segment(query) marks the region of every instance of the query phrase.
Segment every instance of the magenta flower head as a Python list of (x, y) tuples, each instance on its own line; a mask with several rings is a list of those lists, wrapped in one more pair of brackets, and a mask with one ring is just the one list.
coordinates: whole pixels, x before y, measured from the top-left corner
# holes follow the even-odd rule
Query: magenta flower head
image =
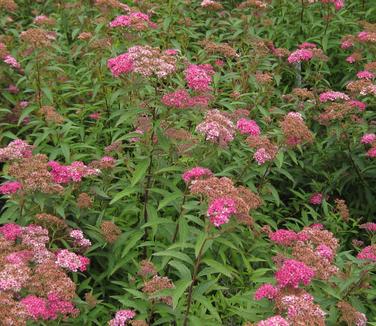
[(313, 57), (313, 53), (311, 50), (307, 49), (299, 49), (294, 51), (289, 55), (288, 60), (289, 63), (298, 63), (304, 61), (308, 61), (312, 59)]
[(213, 175), (212, 171), (206, 168), (200, 167), (195, 167), (185, 172), (182, 176), (183, 180), (188, 184), (194, 181), (199, 179), (211, 177)]
[(376, 156), (376, 147), (372, 147), (372, 148), (368, 150), (366, 155), (371, 158), (375, 158)]
[(133, 319), (136, 315), (136, 313), (132, 310), (119, 310), (116, 314), (114, 319), (110, 320), (109, 322), (109, 326), (125, 326), (128, 320), (129, 320)]
[(300, 240), (298, 234), (295, 232), (290, 230), (280, 229), (276, 231), (269, 234), (269, 236), (270, 240), (280, 245), (284, 246), (288, 246), (292, 245), (296, 241)]
[(241, 134), (246, 134), (254, 136), (259, 136), (261, 132), (260, 129), (260, 128), (256, 122), (256, 121), (253, 120), (249, 120), (245, 118), (242, 118), (237, 121), (237, 128)]
[(368, 133), (368, 134), (363, 135), (361, 139), (361, 143), (364, 144), (372, 144), (376, 139), (376, 134), (372, 133)]
[(232, 214), (236, 213), (236, 208), (235, 201), (230, 198), (222, 197), (214, 200), (212, 202), (209, 206), (207, 213), (207, 214), (210, 218), (210, 222), (215, 226), (218, 227), (224, 224), (228, 223), (229, 219)]
[(284, 287), (290, 286), (294, 288), (298, 288), (300, 283), (307, 286), (311, 281), (314, 275), (314, 270), (303, 263), (293, 259), (288, 259), (284, 261), (284, 262), (281, 268), (276, 272), (275, 277), (279, 286), (283, 288)]
[(6, 240), (11, 241), (15, 241), (18, 237), (22, 235), (23, 231), (23, 228), (20, 226), (16, 224), (12, 223), (8, 223), (0, 227), (0, 233)]
[(357, 258), (361, 260), (370, 260), (374, 262), (376, 262), (376, 245), (374, 244), (375, 245), (371, 245), (364, 248), (358, 253)]
[(332, 102), (338, 100), (343, 100), (347, 101), (350, 100), (349, 96), (341, 92), (333, 91), (326, 91), (328, 92), (321, 93), (319, 97), (320, 101), (320, 102), (324, 103), (330, 101)]
[(190, 64), (185, 71), (185, 78), (190, 89), (200, 92), (206, 92), (210, 90), (210, 84), (212, 80), (212, 76), (215, 73), (212, 66), (209, 64), (202, 64), (198, 65), (194, 64)]
[(22, 188), (22, 184), (16, 181), (11, 181), (5, 183), (0, 186), (0, 194), (5, 194), (7, 195), (16, 193), (16, 192)]
[(256, 324), (256, 326), (290, 326), (290, 323), (285, 319), (279, 315), (275, 315), (277, 316), (273, 316), (265, 320), (261, 321)]
[(133, 62), (128, 53), (125, 53), (113, 58), (112, 58), (108, 60), (107, 65), (111, 72), (114, 77), (118, 77), (123, 74), (129, 73), (133, 71)]
[(265, 284), (264, 284), (257, 289), (255, 293), (255, 300), (259, 301), (260, 300), (264, 298), (266, 298), (270, 300), (274, 299), (277, 295), (278, 293), (278, 289), (274, 286), (271, 284), (267, 284), (269, 283)]
[(374, 78), (375, 76), (375, 74), (369, 71), (365, 70), (364, 71), (360, 71), (357, 73), (357, 77), (360, 79), (365, 79), (370, 80)]
[(376, 223), (368, 222), (370, 223), (365, 223), (360, 225), (360, 228), (363, 229), (364, 229), (371, 232), (376, 232)]
[(323, 199), (323, 195), (324, 194), (316, 192), (318, 193), (316, 193), (312, 194), (309, 200), (310, 203), (314, 205), (320, 205), (322, 203)]
[(261, 165), (268, 161), (269, 161), (272, 159), (271, 155), (267, 152), (265, 148), (261, 147), (263, 148), (259, 148), (254, 154), (253, 157), (259, 165)]

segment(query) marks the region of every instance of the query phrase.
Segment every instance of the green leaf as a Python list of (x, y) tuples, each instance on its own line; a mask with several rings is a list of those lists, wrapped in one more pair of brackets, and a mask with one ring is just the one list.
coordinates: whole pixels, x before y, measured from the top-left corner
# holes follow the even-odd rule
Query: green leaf
[(181, 191), (177, 191), (177, 192), (172, 193), (164, 198), (164, 199), (160, 201), (157, 211), (158, 209), (158, 211), (165, 207), (169, 205), (174, 201), (179, 198), (183, 196), (182, 195)]
[(129, 196), (129, 195), (134, 193), (138, 191), (140, 189), (133, 187), (129, 188), (127, 188), (120, 192), (116, 194), (112, 200), (111, 199), (110, 205), (114, 204), (116, 202), (124, 197)]
[(192, 282), (192, 280), (190, 279), (185, 279), (180, 280), (175, 283), (175, 287), (172, 295), (173, 307), (174, 310), (177, 307), (179, 300), (183, 294), (184, 294), (186, 289), (189, 287)]
[(145, 175), (150, 164), (150, 159), (148, 158), (140, 162), (137, 166), (132, 177), (131, 184), (132, 187), (138, 183)]

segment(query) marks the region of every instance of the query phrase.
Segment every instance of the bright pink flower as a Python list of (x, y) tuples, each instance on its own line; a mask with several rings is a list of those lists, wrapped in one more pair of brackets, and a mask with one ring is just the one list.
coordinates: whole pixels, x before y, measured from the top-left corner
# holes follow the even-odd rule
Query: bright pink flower
[(208, 209), (207, 214), (210, 218), (210, 221), (214, 226), (218, 227), (224, 224), (228, 223), (229, 219), (232, 214), (236, 213), (236, 208), (234, 199), (223, 197), (216, 199), (212, 201)]
[(179, 50), (175, 49), (168, 49), (163, 52), (167, 55), (169, 55), (173, 56), (178, 54), (179, 52)]
[(89, 118), (93, 119), (94, 120), (99, 120), (101, 116), (101, 113), (99, 112), (95, 112), (90, 114), (89, 113)]
[(206, 168), (200, 167), (195, 167), (185, 172), (182, 176), (183, 179), (187, 184), (193, 181), (198, 179), (210, 177), (213, 175), (212, 171)]
[(6, 258), (5, 258), (8, 263), (16, 265), (23, 264), (27, 263), (33, 258), (34, 254), (32, 251), (28, 250), (23, 250), (19, 251), (13, 252), (6, 256)]
[(125, 326), (128, 320), (129, 320), (133, 319), (136, 315), (136, 313), (132, 310), (119, 310), (116, 314), (114, 319), (110, 320), (109, 322), (109, 326)]
[(218, 58), (215, 62), (215, 66), (216, 65), (219, 67), (223, 67), (225, 63), (223, 60), (219, 59)]
[(347, 57), (346, 60), (347, 62), (351, 64), (356, 62), (357, 60), (355, 56), (353, 55), (351, 55)]
[(16, 69), (20, 69), (21, 67), (21, 66), (13, 56), (9, 55), (8, 55), (2, 60), (6, 63), (12, 67)]
[(51, 313), (47, 307), (46, 303), (46, 299), (40, 298), (34, 295), (28, 295), (28, 296), (24, 298), (20, 301), (22, 305), (24, 305), (29, 316), (30, 315), (34, 320), (41, 319), (46, 320), (51, 319), (52, 316)]
[(341, 47), (342, 49), (346, 49), (350, 48), (354, 45), (353, 42), (349, 41), (350, 40), (346, 40), (341, 43)]
[(369, 144), (373, 143), (376, 139), (376, 134), (372, 133), (368, 133), (368, 134), (363, 135), (361, 139), (361, 143), (364, 144)]
[(254, 136), (259, 136), (261, 132), (260, 129), (260, 128), (256, 122), (257, 121), (251, 120), (249, 120), (245, 118), (242, 118), (237, 121), (237, 127), (240, 133), (242, 134), (246, 134)]
[(314, 275), (314, 270), (303, 263), (293, 259), (288, 259), (283, 262), (282, 267), (276, 272), (275, 277), (279, 286), (284, 287), (290, 286), (298, 289), (300, 282), (307, 286), (311, 281)]
[(148, 15), (141, 12), (133, 12), (128, 15), (123, 15), (116, 17), (113, 21), (109, 23), (110, 28), (121, 27), (130, 27), (136, 30), (145, 30), (147, 27), (154, 28), (156, 27), (156, 24), (152, 23)]
[(298, 46), (300, 50), (301, 49), (306, 49), (315, 48), (317, 47), (316, 44), (308, 42), (305, 42), (303, 43)]
[(369, 71), (365, 70), (364, 71), (360, 71), (357, 73), (357, 77), (360, 79), (365, 79), (370, 80), (374, 78), (375, 76), (375, 74)]
[(347, 101), (350, 100), (349, 96), (344, 93), (335, 91), (326, 91), (328, 92), (321, 93), (319, 97), (320, 101), (320, 102), (324, 103), (330, 101), (343, 100)]
[(11, 181), (5, 183), (0, 186), (0, 194), (7, 194), (7, 195), (16, 193), (16, 192), (22, 188), (22, 186), (19, 182), (15, 181)]
[(215, 72), (210, 64), (202, 64), (198, 65), (194, 64), (190, 64), (185, 71), (185, 78), (190, 89), (200, 92), (206, 92), (210, 90), (210, 85), (212, 81), (212, 76)]
[(309, 200), (310, 203), (314, 205), (320, 205), (322, 203), (323, 199), (323, 194), (321, 193), (316, 193), (312, 194)]
[(360, 224), (360, 228), (363, 229), (368, 230), (366, 231), (376, 232), (376, 223), (367, 222), (369, 223), (365, 223), (361, 225)]
[(366, 103), (356, 100), (351, 100), (346, 102), (352, 107), (360, 109), (358, 110), (360, 111), (364, 111), (366, 108)]
[(365, 31), (360, 32), (358, 34), (358, 38), (359, 40), (364, 42), (367, 41), (368, 41), (369, 33)]
[(275, 298), (278, 292), (278, 289), (274, 286), (270, 284), (263, 284), (263, 285), (259, 287), (255, 293), (255, 300), (260, 300), (264, 298), (271, 300)]
[(375, 158), (376, 156), (376, 147), (374, 147), (368, 150), (366, 155), (371, 158)]
[(278, 315), (277, 315), (275, 316), (274, 316), (262, 321), (260, 321), (255, 325), (258, 326), (290, 326), (290, 324), (287, 320), (282, 317)]
[(100, 174), (100, 170), (96, 169), (86, 166), (83, 162), (77, 161), (73, 162), (71, 165), (65, 166), (55, 161), (50, 161), (47, 165), (51, 168), (51, 172), (54, 182), (59, 184), (63, 184), (71, 182), (81, 182), (84, 177), (96, 175)]
[(76, 272), (79, 270), (81, 271), (85, 271), (88, 264), (89, 264), (90, 260), (88, 260), (88, 258), (78, 255), (66, 249), (65, 249), (58, 251), (58, 252), (56, 256), (56, 264), (61, 267), (64, 268), (68, 269), (69, 271)]
[(299, 240), (298, 234), (295, 232), (290, 230), (280, 229), (276, 231), (269, 234), (269, 236), (270, 240), (280, 245), (287, 246), (291, 246), (294, 242)]
[(109, 59), (107, 63), (109, 69), (110, 69), (113, 76), (118, 77), (122, 74), (125, 74), (133, 71), (133, 62), (130, 58), (128, 53), (124, 53), (114, 58)]
[(268, 161), (269, 161), (272, 159), (271, 155), (267, 152), (265, 148), (260, 148), (254, 153), (253, 157), (259, 165), (261, 165)]
[(295, 63), (304, 61), (308, 61), (313, 58), (313, 53), (311, 50), (307, 49), (300, 49), (296, 50), (289, 55), (288, 60), (289, 63)]
[(0, 162), (5, 161), (16, 160), (24, 158), (28, 158), (32, 156), (32, 152), (33, 146), (32, 146), (28, 144), (24, 141), (19, 139), (16, 139), (8, 144), (8, 146), (4, 148), (0, 148)]
[(332, 249), (324, 244), (320, 244), (316, 249), (316, 251), (318, 255), (327, 259), (331, 262), (334, 257), (334, 254)]
[(9, 241), (15, 241), (18, 237), (22, 235), (23, 231), (23, 228), (17, 224), (13, 223), (9, 223), (0, 227), (0, 234), (2, 234), (5, 239)]
[(361, 250), (362, 251), (358, 253), (357, 258), (361, 260), (370, 260), (376, 262), (376, 246), (374, 245), (370, 245), (372, 246), (368, 246)]

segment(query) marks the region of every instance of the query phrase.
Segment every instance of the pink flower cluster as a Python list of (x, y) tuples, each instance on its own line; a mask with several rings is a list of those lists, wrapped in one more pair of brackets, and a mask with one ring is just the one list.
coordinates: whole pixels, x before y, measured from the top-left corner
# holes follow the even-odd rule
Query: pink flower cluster
[(82, 162), (78, 161), (73, 162), (71, 165), (65, 166), (55, 161), (51, 161), (47, 164), (51, 169), (51, 174), (55, 183), (61, 184), (65, 184), (71, 182), (80, 182), (84, 177), (96, 175), (100, 174), (100, 170), (98, 169), (91, 168), (87, 166)]
[(307, 311), (310, 316), (314, 317), (320, 320), (323, 320), (325, 316), (325, 312), (318, 306), (314, 304), (314, 299), (309, 293), (305, 293), (301, 295), (287, 295), (282, 298), (282, 305), (287, 308), (287, 316), (289, 321), (300, 320), (304, 319), (304, 316), (307, 316)]
[(115, 314), (115, 318), (109, 321), (109, 326), (125, 326), (128, 320), (129, 320), (133, 319), (136, 315), (136, 313), (132, 310), (120, 310)]
[(351, 100), (346, 102), (352, 107), (360, 109), (358, 110), (360, 111), (364, 111), (366, 108), (366, 104), (360, 101), (356, 100)]
[(237, 121), (237, 125), (236, 125), (238, 129), (241, 134), (246, 134), (254, 136), (259, 136), (261, 132), (260, 129), (260, 128), (256, 122), (257, 121), (246, 119), (247, 118), (242, 118)]
[(291, 230), (280, 229), (276, 231), (269, 234), (269, 236), (270, 240), (279, 245), (285, 246), (289, 246), (296, 242), (297, 241), (305, 241), (308, 239), (307, 235), (306, 235), (302, 233), (297, 233)]
[(185, 172), (182, 176), (183, 179), (187, 184), (199, 179), (204, 178), (210, 177), (213, 175), (212, 171), (206, 168), (200, 167), (195, 167)]
[(308, 61), (312, 59), (314, 54), (313, 53), (311, 50), (307, 49), (300, 49), (293, 51), (289, 56), (287, 60), (288, 60), (289, 63), (296, 63), (304, 61)]
[(162, 103), (167, 106), (179, 109), (185, 109), (195, 107), (195, 106), (206, 107), (209, 105), (210, 97), (205, 95), (191, 96), (186, 90), (182, 89), (174, 92), (165, 94), (162, 98)]
[(58, 295), (54, 293), (48, 293), (47, 299), (38, 297), (34, 295), (29, 295), (21, 300), (20, 302), (26, 309), (27, 314), (31, 317), (36, 320), (40, 319), (47, 320), (53, 320), (57, 319), (60, 314), (65, 315), (70, 314), (75, 315), (78, 311), (70, 301), (60, 299)]
[(212, 77), (215, 73), (212, 66), (209, 64), (201, 64), (197, 65), (191, 63), (185, 71), (185, 78), (187, 82), (189, 88), (198, 92), (206, 92), (210, 90), (210, 85), (212, 81)]
[(235, 128), (233, 122), (225, 116), (218, 110), (214, 109), (207, 112), (205, 118), (205, 120), (196, 127), (196, 131), (204, 135), (206, 140), (222, 145), (226, 145), (234, 139)]
[(83, 233), (82, 230), (76, 229), (75, 229), (71, 231), (70, 232), (69, 234), (72, 239), (74, 239), (74, 244), (79, 247), (83, 248), (87, 248), (91, 246), (91, 242), (89, 239), (85, 238)]
[(268, 161), (269, 161), (273, 159), (272, 157), (265, 148), (261, 147), (254, 153), (253, 157), (258, 164), (259, 165), (261, 165)]
[(10, 66), (16, 69), (20, 69), (21, 67), (21, 66), (18, 62), (14, 57), (10, 55), (6, 55), (3, 60), (5, 64), (6, 63)]
[(336, 10), (339, 10), (343, 8), (344, 6), (344, 0), (321, 0), (322, 3), (330, 3), (334, 4)]
[(371, 232), (376, 232), (376, 223), (368, 222), (369, 223), (365, 223), (361, 225), (360, 226), (361, 229), (364, 229)]
[(365, 70), (364, 71), (360, 71), (357, 73), (357, 77), (360, 79), (363, 79), (370, 80), (374, 78), (375, 78), (375, 74), (372, 72)]
[(357, 254), (357, 258), (361, 260), (370, 260), (374, 262), (376, 262), (376, 245), (371, 245), (364, 248)]
[(371, 144), (376, 141), (376, 134), (372, 133), (368, 133), (368, 134), (363, 135), (361, 139), (361, 143), (364, 144)]
[(22, 186), (19, 182), (15, 181), (11, 181), (5, 183), (0, 186), (0, 194), (5, 194), (7, 195), (16, 193), (16, 192), (22, 188)]
[(107, 63), (108, 68), (110, 69), (113, 76), (118, 77), (123, 74), (129, 73), (133, 71), (133, 62), (130, 58), (127, 52), (116, 57), (109, 59)]
[(264, 284), (257, 289), (255, 293), (255, 300), (259, 300), (258, 301), (264, 298), (266, 298), (270, 300), (274, 299), (277, 296), (278, 292), (278, 288), (272, 285), (272, 284), (267, 283), (265, 284)]
[(323, 195), (324, 194), (316, 192), (318, 193), (316, 193), (312, 194), (309, 200), (310, 203), (314, 205), (320, 205), (322, 203), (323, 199)]
[(63, 249), (58, 252), (56, 256), (56, 264), (61, 267), (73, 272), (77, 272), (78, 270), (83, 271), (81, 272), (86, 271), (88, 265), (89, 265), (90, 261), (88, 258), (80, 255), (78, 255), (66, 249)]
[(321, 93), (319, 97), (320, 102), (324, 103), (330, 101), (332, 102), (338, 100), (342, 100), (346, 101), (350, 100), (349, 96), (341, 92), (333, 91), (326, 91), (328, 92)]
[(13, 223), (9, 223), (0, 227), (0, 234), (2, 234), (5, 239), (9, 241), (15, 241), (18, 237), (22, 235), (23, 229), (22, 227), (17, 224)]
[(24, 141), (19, 139), (16, 139), (8, 144), (8, 146), (4, 148), (0, 148), (0, 162), (4, 161), (8, 161), (21, 159), (24, 158), (28, 158), (32, 156), (32, 152), (33, 146), (32, 146), (28, 144)]
[(150, 17), (148, 15), (141, 12), (133, 12), (128, 15), (122, 15), (117, 17), (112, 21), (108, 24), (111, 28), (120, 27), (129, 27), (139, 31), (148, 28), (156, 28), (156, 24), (151, 21), (150, 22)]
[(290, 286), (294, 288), (298, 288), (300, 283), (307, 285), (310, 283), (314, 275), (314, 270), (301, 262), (293, 259), (288, 259), (284, 261), (284, 262), (281, 268), (276, 272), (275, 277), (279, 286), (284, 287)]
[(210, 221), (214, 226), (218, 227), (224, 224), (228, 223), (229, 219), (231, 215), (236, 213), (236, 207), (234, 199), (223, 197), (222, 198), (218, 198), (212, 201), (208, 208), (207, 215), (210, 217)]
[(285, 319), (279, 315), (275, 315), (277, 316), (273, 316), (265, 320), (261, 321), (260, 321), (255, 325), (258, 326), (290, 326), (290, 323)]

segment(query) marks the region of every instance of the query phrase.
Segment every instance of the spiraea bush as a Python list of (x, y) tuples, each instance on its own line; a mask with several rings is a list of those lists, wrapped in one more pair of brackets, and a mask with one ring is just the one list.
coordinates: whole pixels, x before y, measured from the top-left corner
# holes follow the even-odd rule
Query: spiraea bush
[(84, 325), (267, 326), (376, 325), (376, 220), (376, 191), (374, 185), (376, 177), (376, 7), (373, 0), (154, 0), (72, 0), (60, 1), (0, 0), (0, 166), (2, 173), (0, 185), (0, 325)]

